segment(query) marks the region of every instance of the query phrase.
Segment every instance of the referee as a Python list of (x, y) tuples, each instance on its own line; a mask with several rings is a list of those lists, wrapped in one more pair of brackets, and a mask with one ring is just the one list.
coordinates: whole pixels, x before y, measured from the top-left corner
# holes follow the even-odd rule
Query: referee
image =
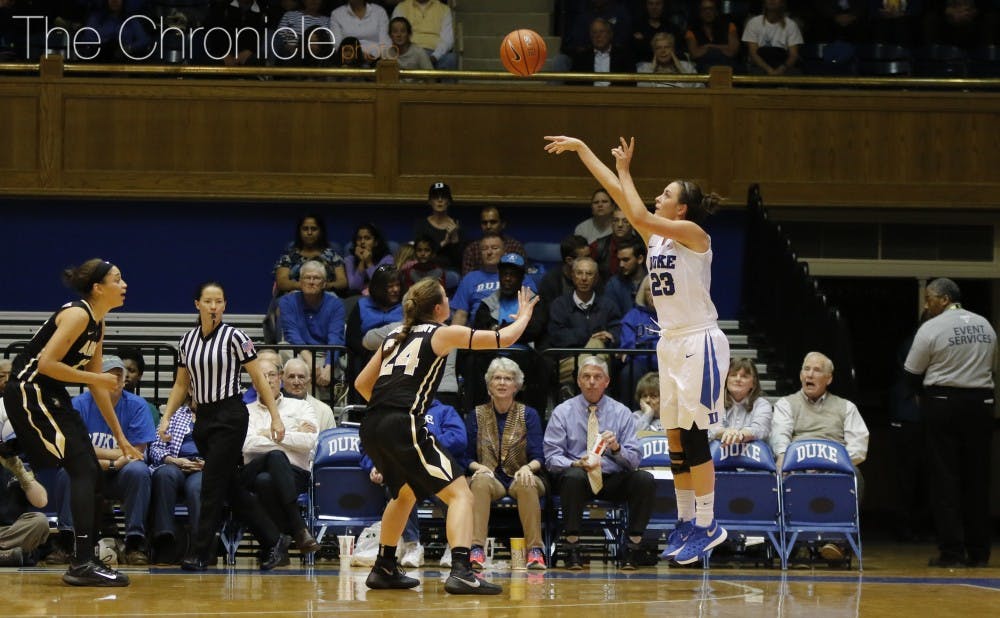
[(171, 417), (190, 393), (196, 413), (193, 437), (204, 462), (201, 492), (202, 511), (191, 554), (181, 563), (184, 570), (203, 571), (214, 554), (215, 535), (221, 524), (223, 504), (226, 498), (259, 539), (262, 547), (270, 549), (262, 555), (261, 570), (269, 570), (286, 560), (290, 537), (281, 534), (255, 497), (238, 483), (237, 473), (242, 462), (242, 449), (248, 426), (248, 410), (243, 402), (239, 379), (242, 368), (246, 368), (262, 402), (268, 408), (271, 418), (270, 436), (276, 443), (283, 440), (285, 431), (270, 388), (260, 368), (253, 343), (245, 333), (221, 321), (226, 304), (223, 287), (215, 281), (200, 285), (195, 294), (195, 306), (199, 313), (199, 324), (181, 339), (179, 360), (175, 379), (159, 429), (159, 436), (165, 443), (171, 439), (167, 431)]
[(963, 308), (959, 287), (951, 279), (939, 278), (928, 283), (925, 294), (925, 310), (929, 319), (918, 329), (904, 366), (913, 387), (922, 382), (924, 389), (921, 404), (926, 427), (932, 477), (932, 505), (940, 554), (929, 561), (929, 567), (986, 567), (990, 556), (990, 529), (989, 504), (991, 443), (993, 431), (994, 381), (992, 369), (996, 353), (996, 332), (986, 319)]

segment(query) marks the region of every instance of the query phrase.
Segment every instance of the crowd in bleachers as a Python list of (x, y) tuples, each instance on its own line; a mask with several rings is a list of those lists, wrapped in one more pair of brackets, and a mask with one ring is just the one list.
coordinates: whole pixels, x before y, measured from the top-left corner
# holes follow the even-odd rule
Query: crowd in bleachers
[[(1000, 74), (1000, 2), (996, 0), (826, 0), (818, 3), (801, 0), (562, 0), (553, 3), (554, 33), (563, 37), (561, 50), (551, 50), (547, 71), (686, 74), (707, 72), (711, 66), (730, 65), (735, 72), (767, 75), (832, 74), (956, 76), (995, 76)], [(369, 67), (388, 57), (397, 60), (401, 68), (450, 69), (459, 68), (453, 9), (438, 0), (137, 0), (0, 0), (0, 59), (32, 61), (48, 50), (73, 61), (221, 64), (239, 66)], [(691, 86), (696, 84), (663, 81), (643, 85)], [(250, 31), (233, 37), (238, 28)]]

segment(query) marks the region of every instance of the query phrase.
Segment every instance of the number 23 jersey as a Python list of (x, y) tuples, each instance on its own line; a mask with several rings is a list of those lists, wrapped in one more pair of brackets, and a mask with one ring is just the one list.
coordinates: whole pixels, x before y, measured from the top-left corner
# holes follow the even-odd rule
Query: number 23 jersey
[(703, 253), (698, 253), (671, 239), (653, 234), (649, 240), (647, 261), (649, 270), (652, 302), (657, 314), (657, 322), (662, 332), (684, 330), (696, 327), (716, 325), (718, 314), (710, 295), (712, 253), (711, 246)]
[(442, 325), (425, 323), (414, 326), (402, 343), (393, 338), (402, 328), (394, 329), (382, 344), (380, 372), (374, 386), (368, 408), (370, 412), (405, 412), (423, 419), (427, 409), (434, 398), (443, 374), (446, 357), (435, 355), (431, 342), (434, 332)]

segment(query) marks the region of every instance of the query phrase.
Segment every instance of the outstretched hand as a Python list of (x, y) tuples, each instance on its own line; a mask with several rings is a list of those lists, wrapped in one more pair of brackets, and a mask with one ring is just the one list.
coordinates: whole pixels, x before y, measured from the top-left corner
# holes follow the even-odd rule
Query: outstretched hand
[(531, 289), (523, 285), (521, 289), (518, 293), (518, 312), (514, 319), (525, 317), (530, 319), (534, 308), (540, 299), (539, 295), (534, 293)]
[(616, 161), (616, 167), (619, 173), (628, 171), (634, 153), (635, 143), (635, 138), (631, 137), (627, 143), (624, 137), (620, 137), (620, 145), (612, 149), (611, 153), (614, 157)]
[(584, 143), (579, 139), (567, 136), (544, 136), (544, 139), (550, 141), (544, 147), (547, 152), (553, 154), (561, 154), (564, 152), (575, 152), (580, 150), (585, 147)]

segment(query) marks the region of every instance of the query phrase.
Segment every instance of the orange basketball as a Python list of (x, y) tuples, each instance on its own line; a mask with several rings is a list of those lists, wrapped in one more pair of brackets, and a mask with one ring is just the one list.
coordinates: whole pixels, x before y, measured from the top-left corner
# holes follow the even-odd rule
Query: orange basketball
[(514, 75), (525, 76), (532, 75), (541, 69), (545, 61), (547, 51), (544, 39), (535, 31), (527, 29), (518, 29), (506, 35), (502, 42), (500, 53), (501, 60), (506, 70)]

